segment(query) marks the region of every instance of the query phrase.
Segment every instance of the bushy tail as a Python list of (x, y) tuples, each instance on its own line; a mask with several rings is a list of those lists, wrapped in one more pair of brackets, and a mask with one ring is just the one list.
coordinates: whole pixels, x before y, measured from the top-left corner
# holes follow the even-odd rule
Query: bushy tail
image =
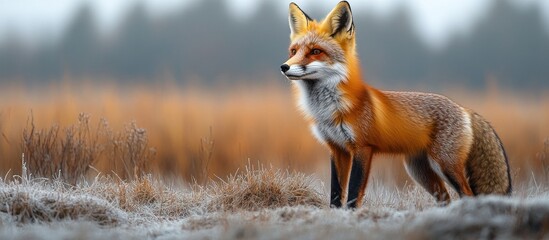
[(501, 194), (510, 195), (512, 191), (510, 171), (507, 157), (501, 141), (496, 133), (487, 121), (486, 121), (479, 115), (475, 113), (471, 113), (471, 119), (474, 137), (473, 143), (467, 161), (467, 174), (469, 183), (472, 190), (475, 195), (490, 194)]

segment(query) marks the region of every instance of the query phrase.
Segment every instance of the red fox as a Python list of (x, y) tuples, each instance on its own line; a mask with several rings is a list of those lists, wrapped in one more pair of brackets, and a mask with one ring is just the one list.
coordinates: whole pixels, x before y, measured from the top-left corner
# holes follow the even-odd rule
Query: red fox
[(297, 95), (298, 105), (308, 120), (313, 134), (318, 140), (329, 148), (331, 153), (331, 206), (356, 208), (362, 205), (373, 155), (382, 153), (405, 154), (405, 167), (410, 176), (441, 203), (446, 203), (450, 200), (444, 181), (454, 188), (461, 197), (485, 194), (510, 194), (512, 190), (508, 161), (501, 141), (489, 123), (476, 113), (457, 104), (443, 96), (431, 93), (382, 91), (374, 88), (363, 82), (360, 67), (355, 48), (355, 29), (349, 2), (342, 1), (320, 22), (312, 19), (293, 2), (289, 7), (290, 41), (289, 58), (281, 67), (282, 73), (291, 81)]

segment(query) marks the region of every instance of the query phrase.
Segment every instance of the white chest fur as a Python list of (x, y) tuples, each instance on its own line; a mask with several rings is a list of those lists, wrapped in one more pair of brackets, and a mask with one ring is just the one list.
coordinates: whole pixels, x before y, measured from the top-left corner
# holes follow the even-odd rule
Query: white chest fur
[(311, 130), (314, 136), (321, 142), (325, 143), (328, 141), (336, 144), (340, 146), (345, 148), (348, 143), (352, 143), (354, 138), (352, 129), (348, 125), (343, 123), (344, 124), (312, 124)]
[(353, 142), (354, 138), (354, 134), (352, 129), (347, 123), (334, 123), (334, 116), (339, 112), (345, 112), (350, 108), (350, 104), (343, 99), (340, 91), (338, 90), (336, 82), (313, 80), (302, 80), (300, 81), (295, 81), (299, 89), (300, 93), (299, 106), (306, 115), (313, 119), (314, 123), (311, 127), (312, 134), (320, 141), (324, 143), (328, 141), (337, 144), (342, 147), (345, 147), (347, 143)]

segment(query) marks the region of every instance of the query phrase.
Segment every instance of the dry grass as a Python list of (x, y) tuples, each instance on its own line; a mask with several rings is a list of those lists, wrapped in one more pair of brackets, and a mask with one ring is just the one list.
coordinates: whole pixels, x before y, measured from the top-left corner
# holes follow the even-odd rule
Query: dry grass
[(205, 185), (169, 185), (148, 175), (129, 181), (122, 181), (110, 176), (97, 176), (92, 182), (84, 181), (75, 186), (66, 184), (63, 179), (34, 178), (28, 175), (16, 176), (10, 180), (0, 180), (0, 213), (8, 214), (10, 221), (17, 224), (50, 222), (68, 219), (92, 221), (100, 224), (117, 225), (128, 221), (137, 222), (147, 222), (153, 219), (160, 221), (171, 220), (201, 213), (249, 211), (301, 205), (319, 207), (326, 205), (324, 197), (318, 190), (313, 178), (300, 173), (285, 171), (269, 168), (248, 166), (244, 172), (217, 182), (211, 181)]
[[(20, 174), (21, 153), (25, 152), (30, 170), (44, 176), (58, 175), (61, 168), (61, 176), (70, 179), (81, 176), (91, 165), (100, 172), (108, 173), (115, 172), (121, 179), (138, 178), (142, 171), (156, 173), (169, 177), (183, 177), (186, 181), (207, 182), (209, 178), (225, 177), (245, 165), (249, 160), (278, 167), (284, 167), (308, 173), (316, 172), (325, 177), (328, 171), (328, 151), (314, 140), (300, 115), (294, 106), (289, 87), (271, 86), (247, 86), (204, 89), (199, 87), (180, 87), (168, 84), (150, 89), (145, 86), (124, 87), (111, 85), (73, 84), (66, 83), (47, 87), (35, 88), (7, 86), (0, 89), (0, 173)], [(513, 175), (519, 182), (532, 179), (531, 174), (543, 176), (546, 168), (539, 155), (544, 151), (544, 142), (549, 135), (549, 95), (530, 96), (492, 88), (485, 92), (474, 92), (462, 90), (447, 91), (447, 95), (465, 106), (476, 110), (492, 123), (502, 139), (510, 158)], [(398, 157), (381, 156), (375, 159), (373, 174), (375, 178), (387, 183), (402, 186), (409, 180)], [(36, 169), (34, 156), (44, 159), (55, 155), (68, 156), (65, 160), (55, 156), (57, 163), (44, 170)], [(62, 162), (74, 162), (77, 156), (80, 163), (72, 165), (83, 169), (63, 169)], [(26, 122), (30, 115), (35, 119), (31, 126)], [(71, 150), (70, 154), (63, 153), (63, 144)], [(87, 113), (85, 120), (78, 119), (81, 112)], [(35, 145), (30, 148), (20, 142)], [(28, 153), (33, 148), (34, 154)]]
[[(529, 96), (491, 89), (487, 92), (451, 91), (448, 95), (465, 106), (476, 110), (492, 123), (502, 139), (510, 158), (515, 184), (513, 197), (487, 197), (457, 200), (455, 193), (451, 193), (454, 200), (448, 207), (439, 207), (425, 191), (408, 181), (398, 156), (382, 156), (376, 158), (364, 205), (355, 211), (329, 208), (327, 189), (322, 180), (328, 180), (328, 152), (311, 137), (303, 119), (295, 109), (288, 87), (243, 87), (207, 90), (198, 87), (180, 88), (169, 84), (155, 88), (82, 85), (61, 84), (46, 88), (0, 87), (0, 173), (6, 174), (0, 181), (0, 239), (96, 239), (101, 238), (124, 239), (212, 239), (280, 239), (297, 238), (304, 239), (363, 238), (376, 239), (440, 239), (549, 238), (549, 124), (549, 95)], [(250, 159), (258, 162), (258, 167), (250, 166)], [(21, 164), (22, 154), (29, 167)]]
[[(321, 182), (315, 177), (273, 168), (254, 168), (248, 165), (248, 170), (236, 174), (228, 179), (211, 182), (206, 186), (170, 184), (148, 176), (129, 181), (121, 181), (114, 178), (97, 176), (94, 180), (71, 186), (59, 180), (36, 179), (26, 176), (2, 179), (0, 185), (0, 239), (92, 239), (105, 238), (128, 239), (216, 239), (220, 238), (227, 239), (331, 239), (335, 238), (356, 239), (444, 239), (545, 238), (549, 236), (549, 191), (534, 191), (527, 197), (487, 197), (456, 200), (447, 207), (438, 207), (424, 190), (412, 185), (402, 190), (391, 190), (376, 180), (369, 188), (365, 205), (355, 211), (328, 208), (327, 194), (320, 190)], [(533, 191), (531, 189), (516, 189), (522, 192)]]
[(133, 121), (129, 124), (125, 125), (123, 130), (119, 132), (114, 132), (107, 127), (106, 130), (106, 137), (107, 155), (103, 158), (111, 160), (111, 170), (118, 174), (118, 176), (124, 179), (136, 179), (145, 173), (150, 171), (151, 167), (154, 163), (154, 159), (156, 155), (156, 149), (149, 147), (147, 131), (143, 128), (138, 127), (136, 123)]
[(268, 208), (275, 208), (289, 206), (303, 205), (320, 207), (325, 204), (323, 197), (318, 191), (312, 188), (313, 184), (313, 179), (301, 173), (290, 173), (285, 171), (261, 168), (255, 169), (251, 166), (247, 166), (244, 174), (229, 176), (227, 180), (220, 183), (214, 182), (207, 187), (207, 191), (214, 195), (213, 200), (209, 205), (209, 209), (218, 210), (244, 210), (255, 211)]
[(28, 163), (33, 175), (40, 177), (53, 178), (51, 177), (58, 176), (73, 184), (80, 178), (86, 175), (89, 169), (95, 162), (98, 156), (101, 151), (101, 147), (98, 142), (99, 135), (103, 133), (103, 128), (98, 128), (92, 134), (89, 124), (89, 116), (80, 113), (77, 124), (63, 129), (63, 133), (60, 137), (60, 130), (57, 124), (48, 129), (39, 130), (35, 128), (33, 116), (28, 121), (28, 126), (23, 131), (22, 143), (23, 155), (24, 160)]
[(2, 222), (17, 224), (58, 222), (65, 220), (78, 220), (91, 221), (101, 225), (115, 226), (126, 221), (126, 213), (118, 209), (109, 202), (97, 196), (92, 192), (83, 192), (78, 189), (68, 186), (63, 182), (58, 180), (53, 182), (45, 179), (34, 179), (28, 176), (21, 177), (17, 176), (11, 181), (3, 180), (0, 184), (0, 200), (3, 204), (0, 207), (0, 214), (4, 214)]
[[(169, 176), (182, 176), (189, 181), (195, 180), (202, 182), (215, 176), (226, 176), (245, 165), (249, 159), (279, 166), (289, 166), (294, 169), (303, 169), (320, 160), (325, 160), (326, 151), (312, 139), (304, 122), (294, 107), (289, 93), (284, 93), (286, 89), (276, 88), (271, 91), (257, 88), (256, 90), (241, 88), (222, 93), (218, 91), (208, 91), (198, 88), (180, 88), (171, 86), (150, 90), (138, 87), (123, 89), (109, 85), (100, 87), (81, 85), (76, 86), (62, 85), (44, 89), (11, 88), (5, 87), (0, 89), (0, 155), (5, 161), (0, 161), (0, 173), (4, 173), (11, 169), (13, 174), (19, 174), (22, 150), (19, 145), (26, 120), (33, 114), (35, 129), (47, 129), (56, 124), (62, 129), (66, 126), (74, 125), (80, 112), (85, 112), (90, 116), (89, 121), (90, 126), (98, 126), (102, 118), (108, 119), (110, 129), (114, 132), (126, 132), (123, 123), (134, 122), (147, 131), (148, 146), (156, 148), (155, 159), (150, 171)], [(133, 168), (127, 174), (121, 161), (112, 159), (107, 148), (97, 159), (94, 166), (98, 171), (108, 173), (114, 170), (122, 179), (126, 175), (133, 175)], [(118, 156), (124, 155), (122, 151), (117, 151)]]
[(88, 115), (80, 113), (76, 124), (65, 128), (60, 132), (60, 126), (56, 124), (49, 128), (43, 129), (36, 129), (33, 116), (28, 120), (27, 127), (23, 129), (22, 140), (23, 161), (27, 163), (30, 174), (37, 177), (54, 178), (59, 178), (74, 185), (80, 180), (88, 176), (89, 171), (100, 157), (110, 161), (112, 171), (119, 177), (126, 179), (136, 179), (149, 170), (155, 155), (155, 150), (148, 147), (148, 139), (146, 130), (140, 128), (133, 122), (125, 126), (121, 132), (113, 132), (105, 119), (101, 119), (96, 129), (91, 129)]
[(549, 182), (549, 138), (547, 138), (544, 143), (544, 146), (542, 151), (537, 154), (537, 158), (539, 161), (541, 166), (541, 170), (542, 174), (540, 174), (541, 178), (540, 180), (545, 183)]

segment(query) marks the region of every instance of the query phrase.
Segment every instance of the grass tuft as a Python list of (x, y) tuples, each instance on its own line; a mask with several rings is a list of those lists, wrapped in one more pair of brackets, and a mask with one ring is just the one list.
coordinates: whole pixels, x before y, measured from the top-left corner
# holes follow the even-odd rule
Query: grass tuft
[(40, 190), (39, 186), (46, 183), (30, 183), (29, 185), (9, 184), (0, 184), (0, 200), (3, 204), (0, 207), (0, 211), (9, 214), (13, 222), (17, 224), (38, 223), (52, 222), (66, 220), (82, 220), (95, 222), (101, 225), (115, 226), (124, 221), (124, 213), (110, 204), (109, 202), (88, 194), (84, 194), (77, 196), (72, 195), (68, 192), (53, 192)]
[(212, 201), (209, 205), (209, 209), (230, 211), (243, 210), (253, 211), (266, 208), (275, 208), (287, 206), (307, 205), (320, 207), (327, 204), (324, 198), (313, 186), (314, 179), (301, 173), (278, 170), (271, 167), (269, 168), (260, 167), (256, 169), (249, 164), (243, 174), (233, 175), (229, 176), (227, 180), (220, 183), (214, 183), (206, 189), (213, 195)]
[(133, 189), (133, 201), (134, 201), (139, 204), (149, 204), (153, 203), (157, 200), (157, 196), (158, 194), (155, 189), (151, 184), (151, 183), (149, 179), (150, 178), (144, 177), (137, 181), (137, 183)]

